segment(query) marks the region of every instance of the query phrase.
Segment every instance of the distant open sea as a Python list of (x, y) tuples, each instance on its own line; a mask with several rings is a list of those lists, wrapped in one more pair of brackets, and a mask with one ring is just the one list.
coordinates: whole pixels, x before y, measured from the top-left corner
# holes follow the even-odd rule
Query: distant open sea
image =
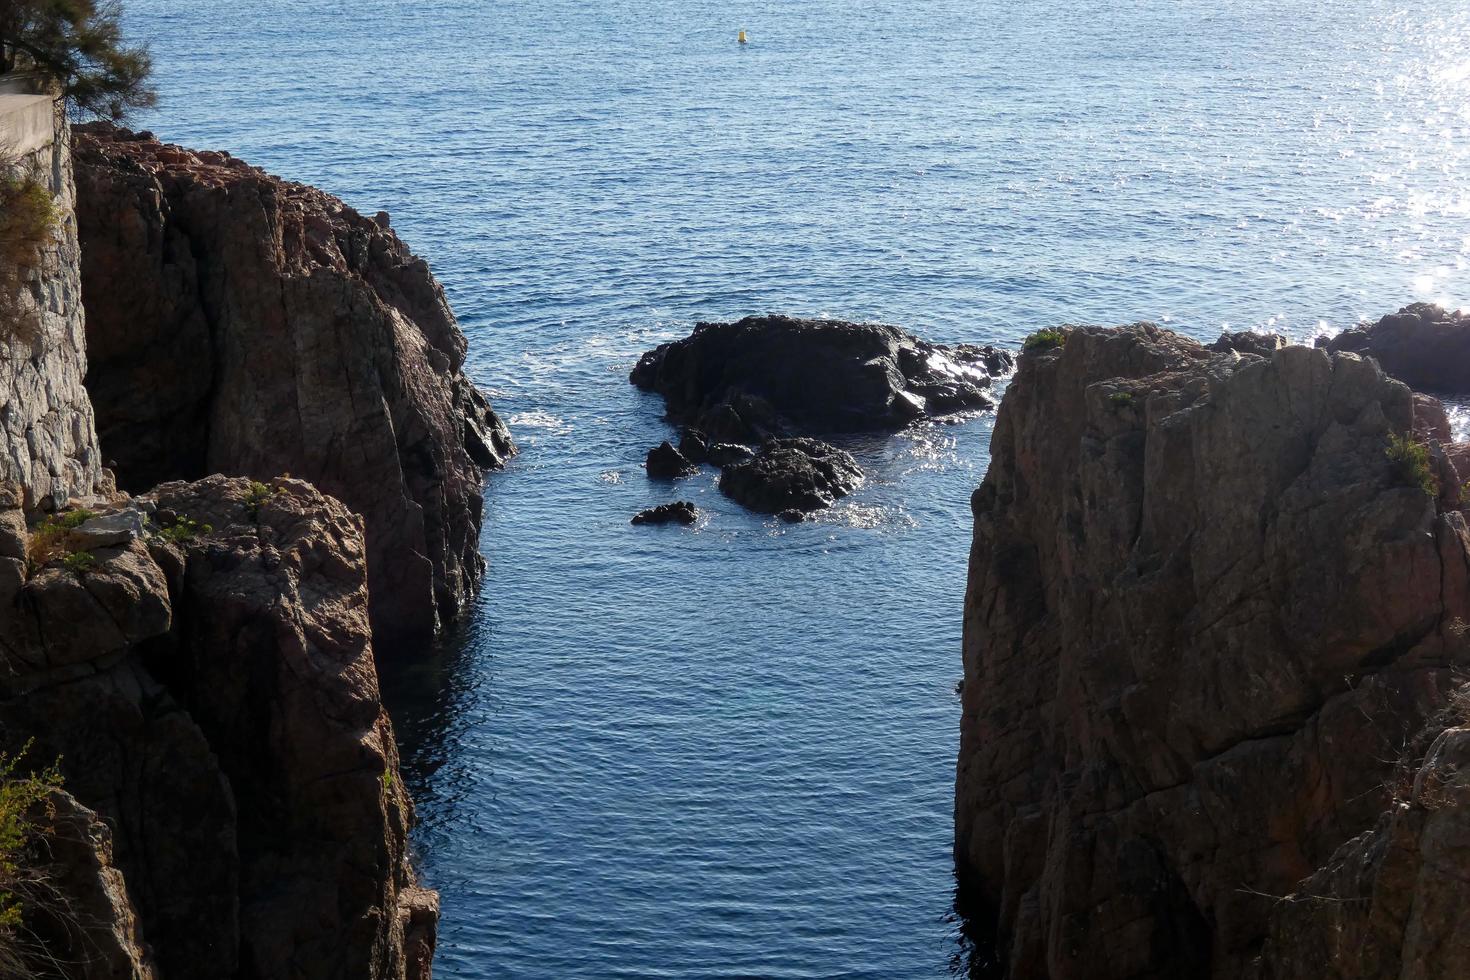
[[(280, 175), (325, 187), (368, 214), (382, 210), (443, 281), (471, 343), (469, 369), (510, 422), (523, 454), (489, 482), (484, 593), (458, 639), (385, 677), (419, 811), (415, 839), (424, 878), (444, 895), (438, 978), (937, 978), (962, 969), (968, 954), (953, 903), (951, 803), (970, 494), (986, 467), (989, 416), (848, 444), (873, 476), (865, 489), (813, 523), (778, 527), (724, 501), (709, 470), (673, 491), (648, 484), (641, 455), (671, 433), (659, 402), (626, 384), (636, 354), (705, 320), (769, 311), (892, 321), (932, 339), (1012, 344), (1040, 325), (1153, 319), (1205, 340), (1229, 328), (1270, 328), (1303, 340), (1426, 298), (1457, 305), (1470, 293), (1470, 7), (1438, 1), (963, 0), (728, 2), (676, 0), (127, 0), (129, 32), (153, 44), (161, 102), (136, 123), (190, 147), (227, 149)], [(706, 515), (695, 529), (630, 528), (633, 512), (676, 496), (694, 499)]]

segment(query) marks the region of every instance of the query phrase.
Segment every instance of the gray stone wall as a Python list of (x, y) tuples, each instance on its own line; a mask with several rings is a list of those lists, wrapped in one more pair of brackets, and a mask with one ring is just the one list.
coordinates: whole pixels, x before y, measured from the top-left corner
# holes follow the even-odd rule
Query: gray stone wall
[[(0, 286), (6, 295), (0, 298), (0, 483), (17, 483), (23, 488), (26, 508), (58, 506), (71, 496), (86, 496), (107, 488), (110, 479), (102, 467), (91, 404), (83, 382), (86, 369), (85, 337), (69, 124), (60, 106), (53, 106), (53, 140), (22, 155), (8, 154), (11, 172), (31, 175), (47, 187), (55, 199), (57, 219), (53, 234), (35, 261), (0, 268)], [(21, 134), (8, 134), (0, 116), (0, 148), (17, 145)]]

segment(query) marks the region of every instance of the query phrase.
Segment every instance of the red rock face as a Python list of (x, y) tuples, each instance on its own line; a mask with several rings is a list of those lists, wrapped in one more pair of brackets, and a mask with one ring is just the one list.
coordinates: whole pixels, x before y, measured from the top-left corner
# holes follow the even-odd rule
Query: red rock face
[[(1304, 892), (1345, 843), (1375, 828), (1434, 737), (1467, 652), (1464, 627), (1470, 618), (1470, 534), (1455, 491), (1434, 499), (1397, 472), (1385, 454), (1390, 433), (1409, 433), (1415, 417), (1410, 391), (1365, 360), (1292, 346), (1263, 356), (1216, 353), (1155, 327), (1073, 330), (1062, 350), (1025, 356), (999, 412), (987, 477), (974, 498), (975, 532), (966, 605), (963, 713), (956, 796), (956, 854), (968, 894), (993, 918), (1011, 978), (1316, 977), (1280, 954), (1283, 944), (1328, 943), (1331, 922), (1303, 914), (1287, 922), (1281, 897)], [(1443, 866), (1423, 873), (1420, 896), (1470, 895)]]
[(78, 128), (76, 154), (83, 289), (88, 315), (89, 386), (104, 455), (114, 463), (121, 487), (137, 493), (167, 479), (195, 479), (214, 472), (267, 480), (287, 472), (340, 499), (366, 519), (374, 634), (381, 648), (425, 641), (459, 614), (484, 570), (479, 548), (481, 468), (499, 465), (514, 448), (500, 420), (461, 371), (466, 345), (435, 278), (385, 224), (363, 217), (324, 192), (283, 181), (221, 153), (194, 153), (102, 124)]

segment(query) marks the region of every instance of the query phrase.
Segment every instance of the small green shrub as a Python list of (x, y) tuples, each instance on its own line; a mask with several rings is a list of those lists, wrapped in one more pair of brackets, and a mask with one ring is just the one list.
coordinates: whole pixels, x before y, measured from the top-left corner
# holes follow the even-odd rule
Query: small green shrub
[(1133, 406), (1135, 402), (1135, 397), (1133, 393), (1124, 391), (1119, 391), (1109, 395), (1108, 399), (1109, 403), (1114, 409), (1119, 410)]
[(1063, 347), (1066, 341), (1066, 333), (1062, 330), (1055, 328), (1046, 328), (1037, 331), (1026, 337), (1023, 343), (1023, 351), (1030, 352), (1038, 352)]
[(245, 500), (245, 505), (249, 514), (252, 519), (258, 519), (260, 509), (269, 499), (272, 492), (269, 486), (258, 481), (252, 481), (249, 486)]
[(69, 530), (75, 529), (96, 516), (96, 512), (83, 508), (78, 509), (51, 516), (46, 522), (62, 529)]
[(207, 524), (201, 525), (188, 517), (179, 517), (170, 527), (158, 529), (154, 532), (157, 537), (174, 544), (184, 544), (192, 541), (202, 534), (212, 533), (213, 529), (211, 525)]
[(40, 318), (32, 304), (21, 302), (27, 273), (39, 263), (43, 251), (53, 240), (60, 223), (58, 211), (48, 187), (13, 164), (6, 166), (0, 163), (0, 336), (32, 343), (39, 334)]
[(63, 560), (63, 564), (66, 569), (74, 573), (80, 573), (94, 567), (97, 563), (95, 556), (89, 551), (82, 550), (68, 553)]
[(58, 210), (48, 187), (32, 176), (15, 172), (12, 166), (12, 172), (0, 176), (0, 260), (12, 266), (28, 267), (34, 265), (43, 249), (52, 242), (59, 223)]
[(1418, 487), (1429, 496), (1437, 496), (1437, 484), (1430, 467), (1430, 457), (1428, 447), (1407, 436), (1390, 434), (1385, 454), (1392, 466), (1395, 478), (1404, 486)]
[(28, 570), (32, 573), (54, 560), (69, 555), (71, 551), (68, 541), (70, 532), (97, 514), (83, 507), (75, 510), (48, 516), (32, 530), (27, 542), (26, 554)]
[(14, 932), (20, 925), (24, 906), (23, 897), (28, 876), (23, 864), (24, 849), (40, 830), (33, 822), (31, 812), (36, 805), (42, 803), (52, 791), (61, 787), (62, 780), (55, 764), (39, 773), (18, 774), (20, 763), (30, 747), (29, 741), (14, 757), (0, 751), (0, 942), (14, 940)]

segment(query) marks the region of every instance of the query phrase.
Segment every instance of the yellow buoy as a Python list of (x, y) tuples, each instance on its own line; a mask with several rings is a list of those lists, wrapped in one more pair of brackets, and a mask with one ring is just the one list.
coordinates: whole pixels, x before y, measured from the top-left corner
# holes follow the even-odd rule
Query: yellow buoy
[(747, 44), (747, 38), (746, 33), (743, 29), (738, 32), (738, 44)]

